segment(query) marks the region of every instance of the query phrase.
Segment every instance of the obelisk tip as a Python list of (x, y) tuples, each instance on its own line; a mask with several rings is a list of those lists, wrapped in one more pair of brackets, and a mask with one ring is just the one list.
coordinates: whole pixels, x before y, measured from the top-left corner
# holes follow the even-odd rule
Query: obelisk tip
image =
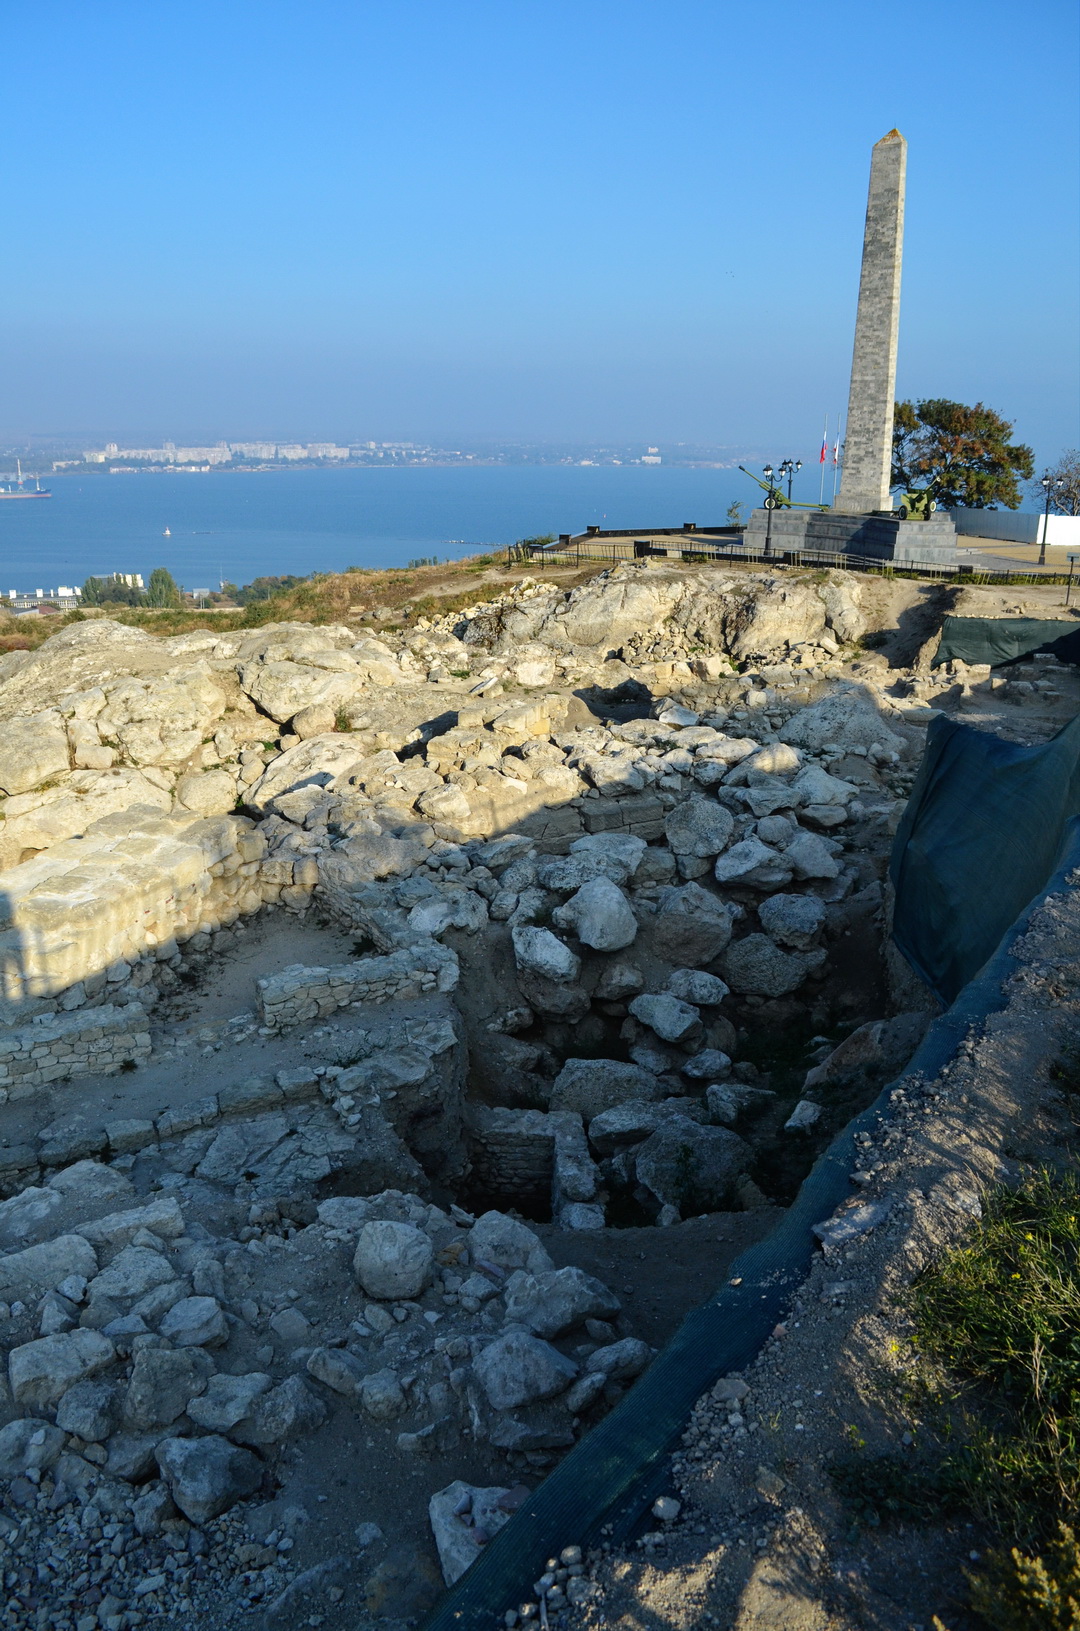
[(885, 143), (895, 141), (905, 141), (902, 135), (897, 128), (893, 128), (883, 137), (877, 145), (882, 145)]

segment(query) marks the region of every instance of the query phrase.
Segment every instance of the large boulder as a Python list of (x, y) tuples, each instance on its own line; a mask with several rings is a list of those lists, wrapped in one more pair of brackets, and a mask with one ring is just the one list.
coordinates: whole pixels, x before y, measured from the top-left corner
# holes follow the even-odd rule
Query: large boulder
[(809, 894), (789, 894), (779, 893), (764, 900), (758, 909), (758, 916), (764, 930), (773, 940), (788, 949), (807, 950), (813, 945), (825, 924), (826, 912), (824, 902), (817, 896)]
[(570, 855), (576, 857), (587, 857), (616, 884), (623, 884), (633, 877), (648, 847), (644, 839), (629, 833), (606, 832), (585, 835), (572, 841), (569, 847)]
[(65, 1445), (65, 1432), (48, 1423), (34, 1418), (24, 1418), (10, 1422), (0, 1430), (0, 1480), (11, 1479), (31, 1473), (37, 1476), (51, 1468), (59, 1459)]
[(812, 585), (787, 578), (749, 580), (729, 601), (725, 609), (725, 629), (727, 649), (737, 661), (775, 658), (786, 653), (790, 646), (817, 639), (825, 628), (825, 608)]
[(714, 874), (718, 883), (762, 890), (777, 889), (791, 881), (794, 866), (781, 854), (754, 835), (742, 840), (716, 859)]
[(302, 711), (315, 706), (335, 708), (343, 706), (356, 696), (362, 682), (355, 663), (347, 660), (347, 672), (329, 672), (287, 660), (247, 664), (240, 671), (241, 685), (260, 709), (281, 725)]
[(816, 834), (801, 829), (784, 848), (784, 857), (791, 867), (793, 876), (801, 880), (823, 879), (828, 881), (837, 877), (842, 869), (827, 841)]
[(607, 952), (619, 950), (629, 945), (636, 938), (638, 927), (637, 921), (622, 891), (608, 877), (597, 877), (583, 884), (570, 899), (552, 913), (552, 920), (558, 927), (569, 930), (584, 944), (597, 951)]
[(553, 1262), (537, 1235), (519, 1220), (492, 1209), (478, 1218), (469, 1235), (469, 1249), (473, 1263), (485, 1262), (505, 1271), (523, 1269), (532, 1274), (538, 1274), (553, 1268)]
[(512, 1276), (505, 1290), (506, 1322), (523, 1326), (535, 1335), (548, 1339), (560, 1336), (582, 1324), (589, 1318), (608, 1320), (618, 1314), (621, 1306), (618, 1299), (603, 1283), (576, 1267), (566, 1267), (536, 1275), (520, 1272)]
[(796, 713), (781, 729), (781, 741), (819, 752), (826, 744), (834, 744), (845, 752), (855, 748), (868, 749), (876, 744), (883, 750), (904, 753), (905, 741), (891, 730), (870, 694), (862, 686), (846, 685)]
[(696, 1007), (669, 993), (661, 994), (642, 994), (629, 1004), (629, 1012), (664, 1041), (677, 1044), (688, 1040), (700, 1024), (700, 1016)]
[(4, 722), (3, 741), (0, 745), (0, 792), (11, 795), (29, 792), (51, 777), (67, 773), (70, 768), (70, 752), (66, 729), (61, 715), (52, 711), (9, 718)]
[(353, 1271), (366, 1293), (373, 1298), (388, 1300), (410, 1299), (416, 1297), (430, 1282), (433, 1271), (434, 1252), (431, 1240), (424, 1232), (410, 1224), (388, 1221), (366, 1223), (360, 1232), (353, 1260)]
[(349, 733), (332, 733), (301, 741), (273, 759), (263, 775), (246, 796), (247, 802), (257, 809), (267, 809), (275, 798), (306, 788), (329, 788), (339, 776), (344, 776), (364, 759), (369, 750), (364, 739)]
[(96, 1330), (80, 1328), (69, 1332), (48, 1336), (15, 1348), (10, 1352), (8, 1364), (11, 1392), (16, 1404), (27, 1410), (51, 1409), (74, 1384), (101, 1372), (116, 1359), (116, 1351), (112, 1342)]
[(735, 914), (731, 906), (696, 883), (689, 882), (680, 887), (667, 887), (661, 891), (659, 909), (650, 929), (652, 947), (657, 956), (673, 964), (696, 967), (709, 963), (721, 953), (730, 941)]
[(213, 1362), (201, 1351), (163, 1349), (144, 1349), (136, 1356), (122, 1409), (124, 1426), (133, 1431), (147, 1431), (157, 1427), (167, 1427), (185, 1412), (190, 1402), (204, 1392), (214, 1371)]
[(910, 1012), (897, 1015), (890, 1019), (870, 1022), (859, 1027), (846, 1038), (818, 1065), (809, 1071), (804, 1083), (804, 1092), (823, 1084), (861, 1082), (876, 1083), (900, 1072), (923, 1039), (930, 1019), (926, 1012)]
[(766, 934), (751, 934), (730, 946), (723, 959), (724, 977), (734, 991), (742, 995), (757, 995), (770, 998), (782, 997), (796, 990), (813, 970), (821, 965), (826, 955), (824, 950), (808, 952), (784, 952)]
[(582, 1115), (587, 1123), (602, 1112), (628, 1100), (649, 1101), (662, 1098), (663, 1087), (652, 1073), (637, 1065), (615, 1060), (570, 1058), (566, 1061), (552, 1088), (550, 1104), (553, 1110), (570, 1110)]
[(578, 1366), (548, 1343), (520, 1330), (511, 1330), (484, 1348), (474, 1361), (473, 1368), (491, 1406), (497, 1410), (513, 1409), (552, 1397), (564, 1391), (577, 1378)]
[(568, 983), (576, 980), (581, 968), (581, 961), (564, 942), (545, 928), (526, 925), (512, 929), (512, 940), (516, 965), (520, 971), (560, 984)]
[(156, 1448), (156, 1460), (176, 1505), (193, 1524), (201, 1526), (239, 1501), (255, 1493), (262, 1483), (264, 1467), (255, 1455), (216, 1434), (198, 1438), (166, 1438)]
[(734, 818), (728, 809), (714, 800), (698, 795), (692, 795), (675, 806), (665, 818), (664, 827), (670, 847), (674, 854), (709, 859), (719, 855), (729, 842), (734, 829)]
[(634, 1170), (638, 1183), (648, 1190), (660, 1206), (672, 1205), (684, 1213), (720, 1210), (730, 1202), (734, 1184), (750, 1165), (752, 1154), (746, 1142), (727, 1128), (702, 1125), (681, 1115), (666, 1118), (634, 1154)]

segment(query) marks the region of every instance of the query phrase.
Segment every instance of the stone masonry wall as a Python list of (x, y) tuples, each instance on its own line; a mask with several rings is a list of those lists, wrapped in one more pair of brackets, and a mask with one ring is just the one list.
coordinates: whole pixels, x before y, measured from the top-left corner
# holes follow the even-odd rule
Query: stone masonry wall
[(0, 1024), (15, 1025), (35, 1014), (130, 997), (152, 979), (154, 962), (175, 959), (179, 943), (195, 934), (209, 932), (276, 901), (298, 906), (309, 899), (315, 871), (308, 860), (266, 863), (267, 843), (252, 821), (236, 814), (215, 817), (165, 816), (155, 809), (139, 807), (95, 822), (83, 837), (62, 843), (5, 875), (0, 901)]
[(414, 998), (429, 992), (449, 993), (457, 986), (458, 964), (454, 952), (432, 940), (387, 954), (329, 968), (293, 965), (280, 974), (257, 981), (258, 1005), (265, 1027), (278, 1030), (357, 1004)]
[(88, 1075), (113, 1073), (130, 1061), (138, 1062), (147, 1059), (152, 1048), (146, 1011), (136, 1002), (120, 1007), (109, 1005), (61, 1015), (45, 1014), (23, 1026), (12, 1028), (0, 1034), (0, 1103), (27, 1098), (38, 1089), (55, 1081)]

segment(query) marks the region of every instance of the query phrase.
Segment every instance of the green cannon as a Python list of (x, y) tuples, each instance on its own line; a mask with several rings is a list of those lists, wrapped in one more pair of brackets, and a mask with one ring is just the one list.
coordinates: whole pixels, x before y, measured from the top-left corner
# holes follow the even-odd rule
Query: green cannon
[(739, 469), (757, 483), (766, 494), (762, 507), (768, 510), (780, 508), (796, 508), (826, 511), (829, 507), (823, 504), (817, 505), (794, 502), (782, 491), (781, 487), (771, 482), (763, 480), (740, 464)]
[(938, 507), (933, 495), (935, 482), (922, 489), (910, 489), (901, 494), (897, 512), (901, 520), (928, 520)]

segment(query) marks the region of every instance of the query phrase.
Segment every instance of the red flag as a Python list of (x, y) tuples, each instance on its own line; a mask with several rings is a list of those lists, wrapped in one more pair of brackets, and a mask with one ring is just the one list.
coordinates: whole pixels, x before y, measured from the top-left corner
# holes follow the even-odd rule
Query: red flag
[(823, 440), (820, 453), (819, 461), (822, 465), (826, 462), (827, 454), (827, 436), (823, 436)]
[(833, 461), (834, 466), (839, 464), (839, 454), (840, 440), (838, 436), (833, 449)]

